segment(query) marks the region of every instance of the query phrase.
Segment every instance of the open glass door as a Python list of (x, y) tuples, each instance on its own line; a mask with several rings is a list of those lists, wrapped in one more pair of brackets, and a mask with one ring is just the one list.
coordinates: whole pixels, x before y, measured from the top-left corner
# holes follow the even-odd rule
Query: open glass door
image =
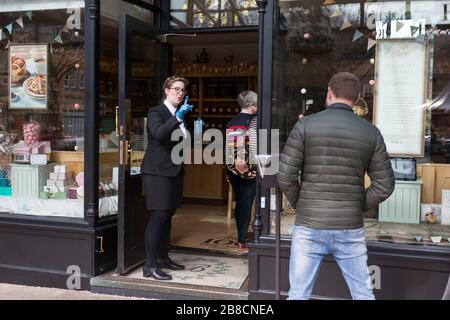
[(161, 32), (152, 26), (122, 13), (120, 17), (119, 42), (119, 106), (116, 111), (116, 117), (119, 139), (119, 173), (118, 250), (117, 273), (123, 274), (142, 263), (145, 259), (144, 234), (148, 216), (146, 211), (145, 200), (141, 183), (140, 164), (146, 148), (146, 115), (149, 107), (158, 105), (161, 96), (162, 81), (166, 78), (169, 55), (167, 46), (156, 39)]

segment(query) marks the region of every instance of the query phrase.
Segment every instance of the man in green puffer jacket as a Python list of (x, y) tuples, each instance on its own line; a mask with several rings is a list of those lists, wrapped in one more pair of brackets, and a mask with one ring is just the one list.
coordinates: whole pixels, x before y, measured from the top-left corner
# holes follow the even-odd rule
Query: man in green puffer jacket
[[(322, 260), (328, 253), (333, 255), (343, 274), (352, 295), (353, 299), (374, 299), (367, 263), (367, 251), (364, 230), (363, 213), (387, 199), (393, 191), (395, 183), (393, 172), (382, 135), (376, 127), (354, 114), (352, 108), (359, 98), (360, 81), (356, 76), (347, 72), (339, 72), (330, 79), (327, 95), (327, 110), (298, 120), (291, 132), (281, 155), (278, 182), (287, 199), (296, 210), (296, 219), (292, 237), (290, 268), (290, 284), (289, 299), (309, 299)], [(372, 181), (370, 186), (366, 191), (364, 180), (366, 171)]]

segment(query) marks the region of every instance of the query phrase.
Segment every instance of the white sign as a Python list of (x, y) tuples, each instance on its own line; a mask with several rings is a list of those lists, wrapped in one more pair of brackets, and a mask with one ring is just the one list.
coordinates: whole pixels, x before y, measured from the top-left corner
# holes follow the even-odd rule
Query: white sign
[(386, 144), (388, 153), (392, 156), (424, 156), (424, 110), (422, 106), (426, 100), (427, 85), (428, 49), (427, 41), (423, 45), (413, 40), (394, 40), (378, 40), (375, 77), (375, 99), (374, 124), (380, 129)]

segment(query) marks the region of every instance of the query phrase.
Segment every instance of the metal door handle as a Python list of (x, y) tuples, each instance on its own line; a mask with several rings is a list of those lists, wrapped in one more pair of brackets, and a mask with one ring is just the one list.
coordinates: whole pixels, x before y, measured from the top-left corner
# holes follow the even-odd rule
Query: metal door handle
[(96, 252), (100, 253), (104, 253), (103, 244), (103, 236), (97, 236), (96, 239), (100, 239), (100, 246), (99, 250), (96, 250)]
[(115, 132), (116, 136), (119, 136), (119, 106), (116, 106), (115, 109)]

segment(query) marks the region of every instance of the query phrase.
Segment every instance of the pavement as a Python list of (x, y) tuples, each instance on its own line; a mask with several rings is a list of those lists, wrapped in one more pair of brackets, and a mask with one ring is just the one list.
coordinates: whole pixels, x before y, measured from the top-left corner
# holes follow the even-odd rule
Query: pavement
[(0, 300), (148, 300), (146, 299), (131, 297), (127, 297), (92, 293), (88, 291), (72, 290), (52, 288), (36, 287), (30, 286), (16, 285), (0, 283)]

